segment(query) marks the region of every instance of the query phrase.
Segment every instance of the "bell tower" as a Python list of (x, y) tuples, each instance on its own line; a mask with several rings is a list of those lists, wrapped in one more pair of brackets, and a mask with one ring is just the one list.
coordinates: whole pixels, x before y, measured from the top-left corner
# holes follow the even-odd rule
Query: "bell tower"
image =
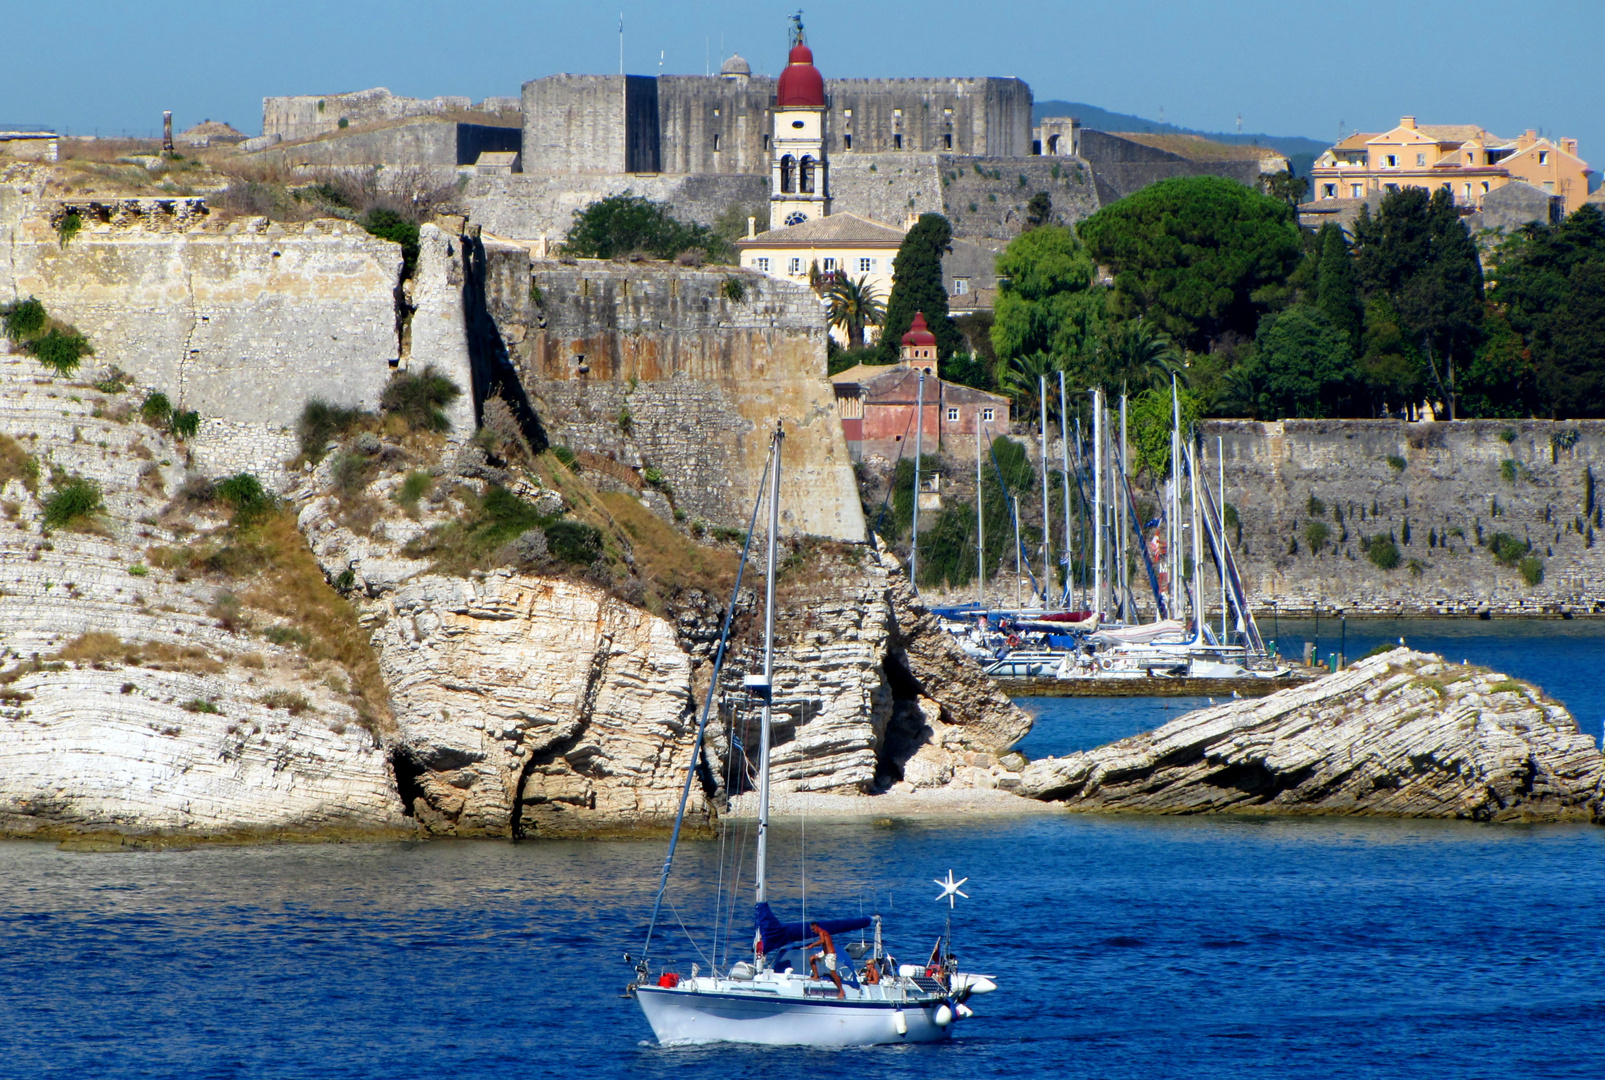
[(813, 54), (806, 44), (800, 14), (792, 17), (791, 46), (787, 66), (779, 77), (772, 115), (774, 128), (772, 143), (770, 229), (780, 228), (829, 215), (828, 169), (824, 151), (826, 105), (823, 79), (813, 62)]

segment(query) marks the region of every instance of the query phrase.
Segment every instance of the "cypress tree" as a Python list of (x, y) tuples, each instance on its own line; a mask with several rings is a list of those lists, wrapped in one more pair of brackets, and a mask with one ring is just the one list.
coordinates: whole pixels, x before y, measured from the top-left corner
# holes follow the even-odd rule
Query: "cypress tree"
[(898, 360), (901, 339), (911, 326), (915, 312), (923, 312), (928, 326), (936, 338), (939, 361), (949, 359), (961, 343), (961, 336), (948, 314), (947, 295), (942, 276), (942, 256), (951, 249), (951, 225), (943, 215), (928, 213), (922, 215), (904, 238), (894, 262), (894, 282), (886, 305), (877, 358), (880, 363), (894, 363)]
[(1363, 311), (1353, 270), (1352, 255), (1341, 228), (1329, 222), (1320, 229), (1320, 250), (1317, 277), (1317, 304), (1332, 324), (1349, 335), (1352, 347), (1358, 352), (1362, 327)]

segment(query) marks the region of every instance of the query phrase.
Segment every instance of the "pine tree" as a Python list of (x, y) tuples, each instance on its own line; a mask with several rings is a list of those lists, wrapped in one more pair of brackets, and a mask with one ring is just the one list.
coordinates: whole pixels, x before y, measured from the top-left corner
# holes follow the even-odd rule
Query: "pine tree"
[(1358, 352), (1362, 328), (1363, 310), (1354, 276), (1351, 251), (1340, 227), (1329, 223), (1320, 230), (1320, 250), (1317, 277), (1317, 305), (1332, 323), (1349, 335), (1353, 347)]
[(961, 344), (961, 336), (948, 314), (947, 295), (942, 276), (942, 258), (951, 248), (951, 225), (943, 215), (928, 213), (922, 215), (906, 235), (895, 258), (893, 286), (886, 304), (878, 357), (881, 363), (897, 363), (902, 337), (911, 326), (915, 312), (923, 312), (928, 326), (936, 338), (939, 361), (948, 359)]

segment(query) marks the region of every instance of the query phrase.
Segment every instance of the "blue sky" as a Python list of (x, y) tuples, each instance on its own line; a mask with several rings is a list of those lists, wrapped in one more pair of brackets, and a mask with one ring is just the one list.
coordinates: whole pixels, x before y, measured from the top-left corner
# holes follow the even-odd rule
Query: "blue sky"
[[(1241, 113), (1245, 130), (1333, 139), (1339, 128), (1386, 130), (1404, 113), (1435, 123), (1474, 122), (1507, 136), (1529, 128), (1580, 138), (1582, 155), (1605, 169), (1605, 117), (1599, 107), (1599, 54), (1605, 42), (1605, 4), (1597, 0), (1344, 0), (1324, 5), (1288, 0), (1055, 0), (803, 0), (805, 23), (826, 76), (1014, 75), (1029, 81), (1037, 98), (1077, 100), (1204, 130), (1232, 130)], [(664, 72), (697, 73), (729, 51), (740, 51), (760, 73), (775, 73), (784, 60), (786, 16), (797, 4), (763, 0), (555, 2), (548, 0), (420, 0), (242, 3), (232, 0), (3, 0), (8, 49), (0, 73), (0, 122), (51, 125), (78, 133), (152, 132), (166, 107), (182, 128), (203, 118), (224, 119), (252, 135), (260, 130), (263, 95), (349, 91), (379, 85), (412, 96), (517, 94), (523, 80), (557, 72), (609, 72), (618, 69), (618, 12), (624, 13), (626, 67), (637, 74)]]

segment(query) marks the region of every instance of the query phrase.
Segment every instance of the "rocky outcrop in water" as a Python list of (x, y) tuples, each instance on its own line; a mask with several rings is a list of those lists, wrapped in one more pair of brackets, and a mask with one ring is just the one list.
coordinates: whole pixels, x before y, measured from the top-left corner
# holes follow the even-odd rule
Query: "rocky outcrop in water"
[(1024, 772), (1020, 792), (1085, 811), (1358, 815), (1509, 821), (1589, 820), (1597, 817), (1605, 759), (1564, 708), (1531, 685), (1479, 667), (1448, 663), (1441, 657), (1400, 648), (1362, 661), (1329, 677), (1257, 700), (1238, 701), (1190, 713), (1156, 730), (1083, 753), (1033, 762)]

